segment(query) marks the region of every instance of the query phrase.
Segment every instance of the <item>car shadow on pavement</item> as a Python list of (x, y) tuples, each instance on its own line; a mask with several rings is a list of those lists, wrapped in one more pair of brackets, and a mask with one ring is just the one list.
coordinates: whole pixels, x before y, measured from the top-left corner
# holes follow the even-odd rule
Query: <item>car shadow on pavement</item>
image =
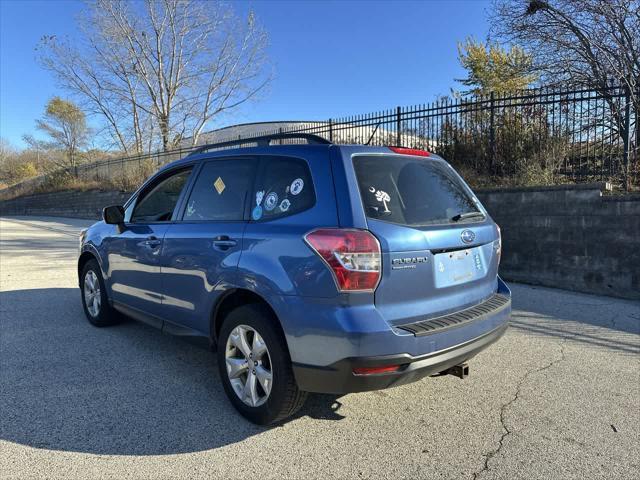
[(513, 297), (513, 310), (510, 324), (512, 328), (531, 335), (562, 338), (570, 338), (574, 342), (596, 348), (603, 348), (627, 355), (635, 355), (640, 352), (640, 302), (609, 297), (590, 295), (543, 287), (537, 287), (514, 284), (511, 286)]
[[(96, 329), (86, 321), (80, 305), (79, 290), (72, 288), (49, 288), (0, 292), (0, 439), (38, 448), (99, 454), (132, 455), (158, 455), (201, 451), (221, 447), (267, 432), (270, 428), (254, 426), (239, 415), (227, 400), (219, 380), (215, 358), (210, 351), (136, 322), (128, 321), (110, 328)], [(291, 422), (305, 416), (316, 419), (340, 420), (337, 396), (318, 395), (311, 397), (303, 410)]]

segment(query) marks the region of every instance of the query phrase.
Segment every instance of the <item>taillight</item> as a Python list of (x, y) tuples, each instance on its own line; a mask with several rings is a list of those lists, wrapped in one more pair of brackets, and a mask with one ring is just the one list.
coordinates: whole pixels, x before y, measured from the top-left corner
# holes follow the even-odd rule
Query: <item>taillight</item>
[(374, 367), (370, 367), (354, 368), (352, 372), (356, 375), (375, 375), (380, 374), (391, 373), (399, 371), (402, 365), (392, 365), (390, 366)]
[(423, 156), (426, 157), (430, 155), (430, 152), (424, 150), (411, 148), (401, 147), (388, 147), (389, 149), (395, 153), (399, 154), (419, 156)]
[(304, 237), (307, 242), (325, 262), (333, 272), (339, 291), (373, 291), (379, 282), (381, 267), (381, 254), (379, 242), (371, 233), (365, 230), (333, 229), (318, 229), (309, 233)]
[(493, 242), (494, 252), (496, 253), (498, 264), (499, 265), (501, 258), (502, 243), (501, 242), (501, 231), (500, 227), (496, 224), (498, 236), (498, 239)]

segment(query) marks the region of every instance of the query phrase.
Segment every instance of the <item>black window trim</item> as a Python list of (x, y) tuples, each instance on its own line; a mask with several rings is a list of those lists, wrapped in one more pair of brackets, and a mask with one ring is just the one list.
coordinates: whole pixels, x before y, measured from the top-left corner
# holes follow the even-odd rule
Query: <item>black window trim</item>
[(137, 206), (138, 200), (161, 182), (174, 175), (186, 170), (191, 170), (186, 183), (181, 192), (173, 211), (171, 219), (166, 221), (140, 222), (134, 222), (130, 219), (124, 225), (164, 225), (176, 223), (177, 214), (182, 208), (185, 196), (185, 192), (189, 189), (194, 179), (194, 173), (198, 168), (197, 162), (185, 163), (157, 173), (138, 189), (125, 204), (124, 209), (128, 208), (132, 202), (133, 204), (132, 218)]
[(246, 223), (250, 216), (250, 204), (247, 200), (250, 193), (249, 191), (245, 197), (245, 202), (243, 212), (243, 218), (240, 220), (200, 220), (184, 219), (184, 215), (187, 207), (188, 200), (202, 171), (207, 164), (218, 161), (239, 160), (252, 160), (255, 164), (253, 178), (249, 183), (250, 187), (255, 184), (257, 173), (260, 167), (258, 158), (254, 155), (240, 155), (238, 156), (231, 156), (209, 157), (201, 159), (192, 173), (191, 180), (185, 189), (185, 195), (182, 197), (183, 201), (180, 205), (180, 208), (176, 210), (176, 214), (173, 223), (183, 224), (226, 223)]
[[(254, 224), (267, 223), (298, 215), (311, 209), (317, 205), (318, 201), (316, 193), (317, 190), (312, 172), (313, 171), (307, 159), (298, 156), (278, 154), (268, 154), (263, 154), (257, 155), (259, 162), (251, 191), (249, 197), (251, 201), (247, 203), (248, 207), (248, 222)], [(304, 209), (291, 214), (284, 214), (267, 218), (263, 217), (258, 220), (251, 219), (251, 210), (253, 209), (254, 195), (257, 190), (259, 180), (265, 171), (270, 159), (280, 159), (282, 158), (292, 160), (304, 164), (308, 171), (311, 184), (313, 188), (313, 201), (309, 206)]]

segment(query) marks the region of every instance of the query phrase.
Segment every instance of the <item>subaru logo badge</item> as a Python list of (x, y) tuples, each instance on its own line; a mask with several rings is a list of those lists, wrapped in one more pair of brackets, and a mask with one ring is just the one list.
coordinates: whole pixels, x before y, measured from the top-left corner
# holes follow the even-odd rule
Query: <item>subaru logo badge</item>
[(474, 232), (470, 230), (463, 230), (461, 233), (461, 239), (463, 242), (468, 244), (473, 242), (474, 241), (476, 236)]

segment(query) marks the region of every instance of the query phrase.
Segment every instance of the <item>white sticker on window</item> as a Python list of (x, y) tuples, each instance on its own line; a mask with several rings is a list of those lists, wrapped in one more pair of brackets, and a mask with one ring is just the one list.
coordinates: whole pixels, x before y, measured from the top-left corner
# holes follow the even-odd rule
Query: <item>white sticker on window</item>
[(257, 191), (256, 194), (256, 206), (260, 206), (262, 202), (264, 195), (265, 192), (263, 191)]
[(280, 204), (280, 206), (279, 207), (282, 212), (286, 212), (290, 207), (291, 204), (289, 200), (288, 199), (284, 199)]
[(297, 178), (291, 183), (290, 190), (291, 194), (293, 195), (297, 195), (302, 192), (302, 191), (304, 187), (304, 183), (303, 179), (299, 178)]
[(384, 191), (380, 190), (377, 190), (375, 194), (377, 201), (383, 203), (384, 209), (384, 213), (390, 213), (390, 211), (388, 208), (387, 204), (391, 199), (388, 193)]
[(187, 208), (187, 216), (192, 216), (195, 212), (195, 204), (194, 206), (195, 200), (192, 200), (189, 204)]
[(266, 197), (265, 201), (264, 202), (264, 207), (267, 211), (271, 211), (275, 208), (278, 203), (278, 197), (277, 193), (273, 192), (270, 192)]

